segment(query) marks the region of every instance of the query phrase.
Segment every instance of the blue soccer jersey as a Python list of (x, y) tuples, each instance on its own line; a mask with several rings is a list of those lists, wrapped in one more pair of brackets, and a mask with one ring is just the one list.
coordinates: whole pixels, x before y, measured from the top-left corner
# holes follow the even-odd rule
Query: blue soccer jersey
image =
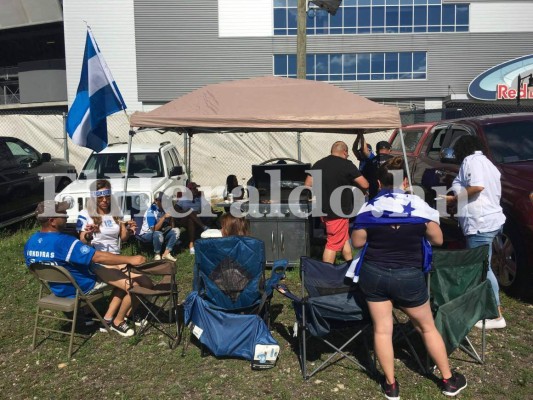
[[(27, 266), (33, 263), (38, 262), (62, 266), (66, 268), (71, 274), (79, 286), (81, 290), (85, 293), (93, 288), (97, 278), (89, 269), (95, 249), (83, 243), (72, 236), (63, 233), (55, 232), (37, 232), (29, 238), (24, 247), (24, 255)], [(50, 287), (53, 293), (59, 297), (75, 297), (75, 288), (70, 284), (51, 284)]]

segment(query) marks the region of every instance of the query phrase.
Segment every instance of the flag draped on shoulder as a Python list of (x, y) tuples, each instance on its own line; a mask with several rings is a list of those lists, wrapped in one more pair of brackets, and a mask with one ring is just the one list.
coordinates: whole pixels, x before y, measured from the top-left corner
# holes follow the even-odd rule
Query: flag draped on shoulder
[[(439, 223), (439, 212), (431, 207), (422, 199), (415, 195), (407, 194), (401, 191), (387, 190), (382, 190), (371, 200), (363, 205), (356, 217), (355, 223), (353, 225), (354, 229), (362, 229), (380, 225), (393, 225), (426, 223), (431, 221)], [(346, 275), (348, 277), (356, 282), (358, 281), (360, 269), (361, 268), (367, 245), (365, 245), (353, 261)], [(424, 265), (423, 266), (424, 272), (428, 272), (431, 266), (432, 252), (431, 246), (427, 240), (423, 237), (422, 244)]]
[(81, 146), (86, 147), (98, 152), (107, 147), (107, 129), (106, 116), (127, 108), (112, 75), (101, 53), (90, 29), (88, 29), (80, 80), (76, 96), (68, 114), (66, 124), (68, 133), (73, 142)]

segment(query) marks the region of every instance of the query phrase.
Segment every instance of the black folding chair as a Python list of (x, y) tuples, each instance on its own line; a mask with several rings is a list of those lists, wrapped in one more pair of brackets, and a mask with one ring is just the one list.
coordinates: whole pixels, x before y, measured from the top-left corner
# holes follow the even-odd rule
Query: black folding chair
[[(297, 322), (297, 333), (299, 345), (299, 360), (303, 378), (308, 379), (321, 370), (345, 358), (372, 375), (375, 371), (375, 364), (369, 352), (369, 346), (363, 333), (371, 326), (371, 321), (364, 298), (356, 285), (345, 278), (350, 263), (335, 265), (305, 257), (301, 257), (300, 269), (302, 285), (302, 298), (295, 296), (284, 285), (278, 285), (278, 291), (291, 299), (294, 305)], [(308, 347), (307, 343), (309, 339), (317, 339), (328, 346), (333, 352), (314, 369), (308, 373)], [(348, 354), (347, 346), (360, 336), (364, 339), (364, 348), (369, 361), (369, 368), (365, 367), (352, 355)], [(349, 335), (341, 335), (349, 331)], [(338, 345), (339, 337), (342, 342)]]
[[(166, 336), (169, 340), (169, 347), (172, 349), (178, 346), (181, 340), (182, 332), (182, 326), (178, 311), (178, 289), (176, 281), (176, 276), (177, 268), (175, 263), (170, 261), (160, 260), (148, 262), (137, 266), (127, 265), (131, 289), (128, 291), (132, 297), (138, 300), (140, 305), (146, 312), (146, 317), (141, 324), (136, 334), (140, 336), (144, 334), (150, 327), (153, 327)], [(131, 273), (135, 273), (147, 275), (154, 279), (158, 279), (152, 288), (148, 288), (138, 285), (132, 287), (132, 277)], [(134, 320), (136, 314), (139, 310), (134, 310), (133, 314)]]

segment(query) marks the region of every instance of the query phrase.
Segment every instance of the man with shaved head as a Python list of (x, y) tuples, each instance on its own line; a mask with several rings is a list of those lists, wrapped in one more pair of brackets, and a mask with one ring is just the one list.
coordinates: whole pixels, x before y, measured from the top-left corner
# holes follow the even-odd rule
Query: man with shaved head
[(348, 158), (349, 154), (347, 144), (341, 141), (337, 141), (332, 146), (330, 155), (316, 162), (312, 167), (313, 173), (306, 177), (305, 186), (312, 187), (316, 196), (320, 196), (322, 207), (321, 212), (326, 215), (321, 218), (326, 227), (327, 241), (323, 254), (323, 262), (334, 263), (337, 251), (342, 251), (343, 258), (348, 261), (352, 259), (352, 250), (349, 242), (348, 223), (348, 215), (353, 214), (354, 209), (353, 196), (353, 186), (357, 187), (365, 194), (369, 186), (367, 181), (361, 174), (359, 170)]

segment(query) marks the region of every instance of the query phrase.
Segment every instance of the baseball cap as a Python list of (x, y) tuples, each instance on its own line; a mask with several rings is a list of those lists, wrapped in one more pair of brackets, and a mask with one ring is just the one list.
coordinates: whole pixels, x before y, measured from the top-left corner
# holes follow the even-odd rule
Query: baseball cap
[(187, 188), (191, 190), (197, 188), (201, 186), (196, 183), (192, 181), (187, 184)]
[(46, 200), (39, 203), (36, 208), (35, 213), (37, 218), (40, 222), (44, 222), (51, 218), (56, 217), (59, 213), (64, 215), (71, 205), (67, 201), (59, 202), (52, 200)]
[(378, 152), (381, 149), (390, 149), (391, 147), (391, 145), (386, 141), (381, 141), (377, 143), (376, 148)]

